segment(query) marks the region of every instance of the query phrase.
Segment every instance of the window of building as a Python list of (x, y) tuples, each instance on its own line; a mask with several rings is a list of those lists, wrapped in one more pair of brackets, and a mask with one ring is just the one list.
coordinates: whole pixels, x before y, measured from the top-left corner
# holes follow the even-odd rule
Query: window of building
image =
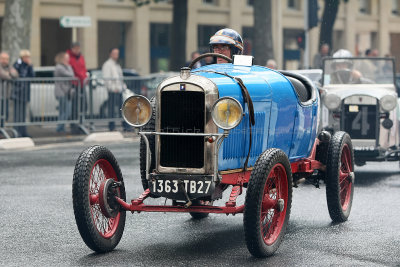
[(171, 25), (162, 23), (150, 23), (150, 42), (151, 48), (150, 52), (151, 64), (151, 72), (168, 71), (169, 69), (170, 44), (170, 35)]
[(395, 16), (400, 16), (400, 0), (392, 0), (392, 14), (397, 15)]
[(215, 34), (218, 30), (225, 28), (225, 26), (217, 25), (198, 25), (198, 47), (199, 51), (201, 54), (204, 53), (209, 52), (209, 45), (210, 37)]
[(297, 10), (301, 10), (301, 1), (299, 0), (287, 0), (287, 7), (290, 9)]
[(371, 1), (369, 0), (359, 0), (359, 12), (362, 14), (371, 14)]
[(254, 1), (252, 0), (247, 0), (247, 6), (252, 7), (254, 6)]
[(218, 0), (203, 0), (203, 4), (210, 5), (212, 5), (217, 6), (218, 4)]

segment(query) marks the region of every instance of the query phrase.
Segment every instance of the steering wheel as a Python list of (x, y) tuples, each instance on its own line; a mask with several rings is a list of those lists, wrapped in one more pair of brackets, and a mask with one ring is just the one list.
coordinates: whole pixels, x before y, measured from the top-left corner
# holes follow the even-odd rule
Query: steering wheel
[(218, 57), (224, 59), (229, 63), (231, 63), (233, 62), (231, 58), (227, 56), (217, 53), (206, 53), (204, 54), (203, 54), (194, 59), (193, 60), (188, 67), (189, 67), (191, 70), (195, 63), (196, 63), (200, 60), (207, 57)]

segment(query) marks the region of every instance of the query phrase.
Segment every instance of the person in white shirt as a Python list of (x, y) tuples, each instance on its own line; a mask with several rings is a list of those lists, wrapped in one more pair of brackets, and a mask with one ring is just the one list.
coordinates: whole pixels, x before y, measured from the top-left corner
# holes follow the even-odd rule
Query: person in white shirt
[[(119, 48), (113, 48), (110, 50), (109, 59), (102, 65), (102, 74), (105, 81), (105, 85), (108, 91), (108, 119), (115, 119), (120, 118), (120, 109), (122, 105), (122, 92), (127, 88), (123, 80), (123, 74), (122, 69), (118, 62), (119, 54)], [(109, 121), (109, 130), (111, 131), (115, 130), (115, 121)], [(123, 124), (124, 130), (128, 130), (127, 125)]]

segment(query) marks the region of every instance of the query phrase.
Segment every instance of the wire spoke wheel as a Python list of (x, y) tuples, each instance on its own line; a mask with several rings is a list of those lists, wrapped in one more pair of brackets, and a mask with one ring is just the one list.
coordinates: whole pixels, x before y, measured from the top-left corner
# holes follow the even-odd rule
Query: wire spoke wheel
[(256, 257), (265, 257), (273, 255), (278, 248), (286, 231), (290, 213), (292, 194), (292, 175), (289, 160), (283, 151), (276, 149), (269, 149), (260, 155), (253, 169), (247, 190), (244, 214), (244, 227), (247, 246), (251, 254)]
[(343, 222), (347, 220), (350, 214), (354, 190), (354, 155), (351, 140), (348, 134), (344, 132), (336, 132), (333, 136), (330, 142), (328, 150), (327, 170), (326, 175), (326, 189), (328, 209), (331, 219), (335, 222)]
[(278, 237), (281, 231), (283, 226), (286, 213), (286, 210), (280, 210), (281, 208), (280, 203), (284, 203), (288, 199), (288, 195), (287, 176), (284, 166), (281, 164), (276, 164), (273, 168), (268, 177), (264, 188), (263, 197), (261, 208), (261, 229), (264, 241), (268, 246), (274, 243)]
[[(122, 236), (125, 224), (126, 212), (117, 205), (115, 200), (115, 196), (125, 200), (125, 190), (122, 175), (118, 164), (115, 158), (107, 148), (100, 146), (92, 146), (82, 152), (77, 161), (74, 172), (73, 185), (73, 204), (75, 217), (78, 228), (82, 238), (89, 248), (97, 252), (104, 252), (111, 251), (119, 242)], [(114, 182), (118, 182), (119, 186), (113, 186)]]
[[(113, 168), (109, 162), (104, 159), (99, 159), (94, 165), (90, 176), (89, 187), (89, 199), (95, 198), (99, 199), (100, 189), (102, 184), (108, 179), (113, 179), (117, 181), (116, 174)], [(90, 209), (94, 225), (101, 236), (105, 238), (109, 238), (113, 236), (119, 224), (120, 218), (120, 212), (113, 218), (109, 218), (104, 214), (101, 202), (97, 201), (98, 202), (90, 203)]]

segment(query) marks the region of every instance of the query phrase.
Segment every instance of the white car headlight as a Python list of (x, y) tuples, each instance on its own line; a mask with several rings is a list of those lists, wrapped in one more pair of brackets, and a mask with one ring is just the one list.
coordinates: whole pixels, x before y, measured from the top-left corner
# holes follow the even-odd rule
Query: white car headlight
[(229, 130), (235, 128), (239, 124), (242, 119), (243, 115), (243, 109), (240, 103), (235, 99), (231, 97), (223, 97), (216, 101), (212, 108), (211, 114), (214, 122), (218, 127), (225, 130)]
[(392, 110), (396, 107), (397, 103), (397, 98), (395, 96), (389, 95), (384, 95), (380, 100), (380, 104), (383, 110), (387, 111), (391, 111)]
[(326, 107), (330, 110), (336, 110), (340, 107), (341, 101), (340, 97), (335, 94), (329, 93), (324, 96), (324, 103)]
[(135, 127), (141, 127), (147, 124), (151, 118), (152, 112), (152, 108), (150, 102), (146, 97), (138, 95), (130, 97), (126, 99), (122, 106), (122, 115), (125, 121), (129, 124)]

